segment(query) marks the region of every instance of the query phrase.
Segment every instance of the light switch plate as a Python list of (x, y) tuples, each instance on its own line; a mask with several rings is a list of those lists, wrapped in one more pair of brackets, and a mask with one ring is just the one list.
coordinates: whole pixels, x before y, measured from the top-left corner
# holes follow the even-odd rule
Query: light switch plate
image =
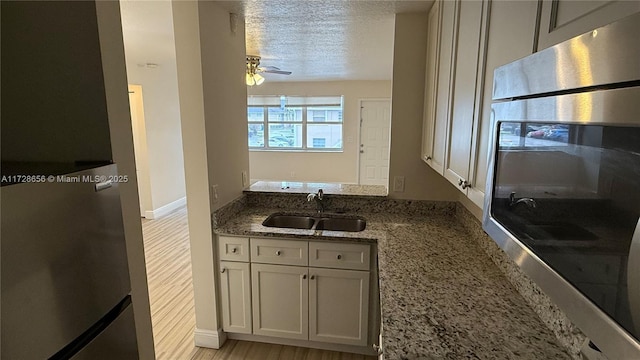
[(404, 176), (394, 176), (393, 189), (394, 192), (404, 192), (405, 186), (405, 180)]

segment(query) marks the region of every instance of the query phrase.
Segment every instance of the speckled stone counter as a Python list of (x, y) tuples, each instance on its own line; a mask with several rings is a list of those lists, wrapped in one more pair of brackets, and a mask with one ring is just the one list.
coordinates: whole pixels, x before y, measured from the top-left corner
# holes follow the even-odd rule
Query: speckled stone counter
[[(244, 200), (246, 206), (224, 222), (218, 220), (216, 233), (266, 237), (270, 236), (326, 240), (335, 238), (377, 242), (384, 353), (387, 360), (408, 359), (570, 359), (553, 334), (542, 322), (456, 218), (454, 204), (431, 205), (425, 203), (406, 207), (414, 210), (425, 206), (433, 211), (392, 211), (403, 207), (397, 206), (381, 211), (361, 209), (357, 214), (367, 218), (367, 229), (359, 233), (352, 233), (268, 228), (260, 225), (267, 215), (283, 208), (256, 206), (255, 200)], [(378, 205), (377, 210), (386, 209), (384, 205)]]
[(315, 193), (322, 188), (324, 193), (334, 195), (380, 196), (386, 196), (388, 192), (386, 186), (380, 185), (364, 185), (350, 184), (330, 183), (308, 182), (257, 181), (248, 188), (245, 192), (280, 193), (298, 193), (302, 194)]

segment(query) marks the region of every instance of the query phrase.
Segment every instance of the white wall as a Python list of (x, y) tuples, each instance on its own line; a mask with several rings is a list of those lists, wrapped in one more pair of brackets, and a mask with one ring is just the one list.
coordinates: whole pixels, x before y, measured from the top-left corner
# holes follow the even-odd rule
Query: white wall
[(344, 151), (339, 153), (313, 152), (250, 151), (250, 160), (251, 178), (257, 180), (273, 180), (358, 183), (359, 120), (360, 116), (360, 99), (391, 98), (391, 81), (342, 81), (320, 82), (270, 82), (268, 78), (262, 85), (248, 88), (248, 95), (288, 95), (309, 96), (344, 95), (343, 132)]
[(141, 224), (139, 214), (138, 194), (133, 147), (133, 142), (127, 89), (127, 85), (122, 36), (122, 28), (120, 22), (120, 10), (117, 2), (107, 1), (96, 1), (96, 8), (105, 86), (107, 109), (109, 120), (113, 158), (118, 167), (119, 174), (125, 174), (129, 176), (130, 181), (119, 184), (132, 293), (132, 301), (136, 326), (137, 341), (140, 359), (145, 360), (155, 359), (144, 252)]
[[(186, 197), (182, 142), (178, 93), (177, 73), (175, 58), (175, 48), (171, 47), (164, 50), (168, 54), (163, 54), (160, 61), (158, 61), (159, 55), (151, 53), (147, 55), (139, 52), (136, 48), (139, 41), (145, 41), (137, 35), (125, 32), (124, 36), (128, 83), (142, 86), (147, 145), (152, 210), (157, 210), (164, 206)], [(170, 1), (154, 1), (134, 4), (138, 7), (144, 6), (156, 16), (155, 22), (161, 19), (167, 23), (165, 27), (172, 29), (172, 10)], [(173, 30), (165, 33), (145, 33), (147, 42), (174, 42)], [(144, 29), (145, 23), (139, 23), (150, 19), (144, 18), (132, 19), (136, 12), (127, 13), (131, 5), (122, 3), (123, 18), (128, 22), (137, 22)], [(160, 62), (156, 68), (141, 67), (137, 65), (145, 62)]]
[(242, 180), (242, 172), (249, 174), (249, 161), (246, 106), (247, 93), (245, 81), (246, 59), (244, 21), (239, 17), (234, 32), (230, 25), (230, 14), (214, 1), (199, 2), (199, 17), (204, 105), (210, 185), (217, 185), (218, 200), (212, 204), (214, 210), (226, 204), (240, 196), (244, 187)]
[(196, 323), (195, 336), (195, 343), (199, 346), (218, 347), (221, 342), (218, 336), (218, 322), (216, 301), (214, 288), (213, 245), (211, 222), (211, 205), (209, 199), (209, 191), (208, 166), (206, 144), (200, 44), (198, 5), (196, 1), (176, 1), (172, 3), (178, 78), (178, 83), (183, 142), (188, 215)]
[[(215, 289), (216, 274), (214, 267), (215, 250), (212, 239), (211, 212), (242, 195), (242, 171), (249, 172), (247, 141), (246, 108), (246, 86), (244, 82), (245, 56), (244, 22), (239, 19), (235, 33), (231, 30), (229, 13), (214, 2), (174, 1), (172, 4), (181, 116), (189, 217), (189, 224), (196, 322), (195, 345), (218, 348), (224, 341), (217, 312)], [(218, 199), (213, 199), (211, 187), (214, 183), (218, 185)]]
[(392, 198), (422, 200), (445, 200), (454, 201), (458, 199), (457, 192), (450, 183), (425, 164), (420, 158), (421, 150), (424, 88), (427, 34), (427, 13), (396, 14), (392, 91), (392, 121), (391, 138), (390, 183), (393, 184), (394, 176), (405, 176), (405, 192), (394, 192), (392, 184), (389, 194)]

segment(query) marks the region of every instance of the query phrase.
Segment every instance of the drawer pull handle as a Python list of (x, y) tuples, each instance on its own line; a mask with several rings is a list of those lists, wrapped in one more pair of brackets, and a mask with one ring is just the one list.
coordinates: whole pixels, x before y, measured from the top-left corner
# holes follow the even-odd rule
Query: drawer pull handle
[(234, 254), (237, 252), (237, 248), (232, 248), (231, 253), (235, 253)]
[(221, 271), (221, 273), (225, 273), (226, 269), (227, 268), (222, 268)]
[(316, 279), (315, 278), (315, 275), (311, 275), (310, 278), (312, 280)]
[(338, 259), (336, 260), (341, 260), (342, 259), (342, 255), (340, 254), (338, 254), (336, 258)]
[(275, 253), (276, 256), (280, 256), (281, 255), (281, 251), (279, 250), (278, 249)]

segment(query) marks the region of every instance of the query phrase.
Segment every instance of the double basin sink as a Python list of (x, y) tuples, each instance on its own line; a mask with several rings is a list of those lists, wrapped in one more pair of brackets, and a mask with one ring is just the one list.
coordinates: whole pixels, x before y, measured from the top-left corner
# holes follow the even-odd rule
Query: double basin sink
[(350, 215), (327, 215), (319, 214), (315, 216), (280, 213), (273, 213), (261, 224), (268, 227), (320, 230), (355, 232), (363, 231), (366, 227), (366, 220), (362, 217)]

